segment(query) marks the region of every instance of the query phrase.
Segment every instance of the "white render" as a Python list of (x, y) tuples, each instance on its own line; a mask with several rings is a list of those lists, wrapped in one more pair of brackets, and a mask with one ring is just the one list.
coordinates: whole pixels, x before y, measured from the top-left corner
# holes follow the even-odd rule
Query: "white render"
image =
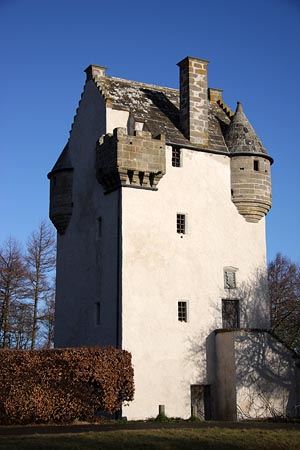
[[(122, 196), (123, 204), (123, 317), (122, 321), (123, 333), (122, 347), (132, 352), (135, 371), (136, 389), (134, 402), (124, 409), (124, 415), (132, 419), (144, 417), (154, 417), (157, 413), (159, 404), (165, 404), (167, 415), (188, 418), (191, 412), (190, 385), (206, 383), (204, 336), (208, 335), (213, 329), (222, 327), (221, 300), (229, 295), (224, 290), (223, 268), (230, 265), (238, 268), (237, 278), (240, 285), (258, 265), (265, 267), (266, 248), (264, 219), (257, 224), (248, 223), (237, 212), (230, 198), (230, 162), (228, 157), (183, 149), (182, 168), (171, 167), (171, 148), (167, 148), (167, 173), (161, 181), (157, 193), (124, 188)], [(178, 212), (187, 213), (188, 231), (186, 235), (176, 234), (176, 216)], [(179, 300), (188, 300), (188, 323), (177, 321), (177, 304)], [(264, 322), (252, 326), (265, 326)]]
[[(239, 300), (240, 329), (269, 329), (269, 306), (265, 282), (266, 262), (265, 213), (270, 209), (270, 159), (257, 139), (254, 153), (231, 153), (227, 151), (224, 138), (214, 122), (223, 151), (192, 145), (177, 145), (181, 150), (181, 167), (172, 167), (172, 144), (167, 141), (161, 172), (154, 185), (133, 185), (126, 178), (127, 164), (135, 165), (138, 158), (156, 161), (159, 157), (150, 151), (152, 147), (158, 148), (164, 140), (153, 140), (147, 121), (148, 107), (151, 103), (149, 97), (137, 113), (140, 91), (147, 88), (151, 96), (155, 86), (136, 83), (125, 103), (120, 106), (117, 102), (123, 80), (115, 79), (115, 90), (109, 91), (104, 68), (92, 65), (87, 70), (87, 80), (72, 128), (68, 145), (68, 161), (55, 165), (50, 174), (52, 196), (57, 195), (56, 181), (62, 179), (62, 186), (72, 178), (72, 192), (66, 206), (59, 198), (50, 212), (54, 225), (58, 209), (67, 229), (58, 229), (55, 346), (115, 346), (131, 352), (134, 367), (135, 395), (133, 402), (123, 407), (122, 415), (130, 419), (144, 419), (157, 416), (160, 405), (164, 405), (166, 414), (171, 417), (190, 418), (192, 405), (191, 386), (209, 386), (213, 398), (209, 417), (235, 421), (237, 408), (242, 408), (251, 416), (269, 413), (246, 405), (246, 394), (260, 392), (257, 385), (247, 386), (248, 381), (235, 383), (239, 359), (243, 353), (243, 345), (232, 332), (222, 330), (222, 299)], [(113, 176), (123, 176), (122, 184), (109, 190), (101, 181), (110, 162), (97, 169), (96, 152), (99, 138), (104, 135), (103, 146), (115, 138), (118, 146), (123, 138), (150, 143), (142, 156), (125, 149), (122, 161), (118, 148)], [(224, 271), (232, 267), (236, 277), (236, 289), (224, 289)], [(253, 159), (263, 161), (264, 179), (256, 181), (257, 174), (252, 171)], [(176, 214), (186, 214), (186, 234), (177, 233)], [(178, 321), (178, 301), (187, 301), (187, 322)], [(285, 357), (288, 365), (293, 357), (288, 349), (285, 354), (279, 344), (277, 358)], [(213, 107), (218, 108), (216, 101), (221, 91), (215, 90), (210, 94)], [(245, 119), (240, 105), (235, 126)], [(280, 408), (286, 411), (289, 398), (281, 399)], [(273, 370), (277, 346), (273, 345), (271, 353)], [(150, 180), (149, 167), (139, 169)], [(252, 177), (255, 207), (251, 208)], [(245, 205), (241, 204), (244, 189), (247, 193)], [(207, 100), (199, 99), (200, 104), (207, 108)], [(232, 190), (233, 167), (236, 189)], [(270, 403), (277, 407), (277, 399), (270, 398)], [(266, 205), (262, 209), (260, 201), (265, 196)], [(161, 88), (166, 95), (175, 90)], [(233, 131), (230, 142), (234, 147), (235, 135)], [(220, 111), (224, 114), (227, 107), (220, 106)], [(296, 399), (300, 396), (298, 384)], [(197, 122), (194, 132), (197, 137)], [(115, 129), (122, 129), (119, 135)], [(294, 382), (289, 374), (292, 387)]]

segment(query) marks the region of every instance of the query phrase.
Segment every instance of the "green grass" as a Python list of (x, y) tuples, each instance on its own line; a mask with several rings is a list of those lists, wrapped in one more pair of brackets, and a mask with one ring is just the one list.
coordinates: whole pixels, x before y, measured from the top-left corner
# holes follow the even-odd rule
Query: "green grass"
[(135, 430), (110, 431), (44, 435), (40, 434), (19, 436), (0, 436), (0, 449), (11, 450), (72, 450), (118, 450), (143, 449), (166, 450), (170, 449), (181, 450), (189, 449), (206, 450), (300, 450), (300, 430), (290, 430), (278, 429), (274, 430), (248, 429), (202, 428), (204, 429), (181, 429)]

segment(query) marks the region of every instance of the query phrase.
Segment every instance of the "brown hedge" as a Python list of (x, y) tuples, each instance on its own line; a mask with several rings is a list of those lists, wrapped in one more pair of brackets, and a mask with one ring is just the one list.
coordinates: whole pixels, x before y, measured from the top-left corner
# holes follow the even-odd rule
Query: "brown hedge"
[(0, 424), (7, 424), (44, 423), (55, 422), (69, 422), (76, 419), (85, 420), (92, 420), (96, 411), (111, 413), (119, 410), (123, 402), (132, 401), (134, 392), (133, 373), (130, 353), (112, 348), (74, 348), (72, 349), (37, 350), (0, 350)]

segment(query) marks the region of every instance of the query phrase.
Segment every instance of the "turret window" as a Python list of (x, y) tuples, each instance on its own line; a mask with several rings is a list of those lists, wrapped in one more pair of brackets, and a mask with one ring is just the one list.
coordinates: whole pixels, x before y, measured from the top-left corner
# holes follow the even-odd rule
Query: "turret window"
[(259, 161), (258, 160), (254, 160), (254, 171), (259, 171)]

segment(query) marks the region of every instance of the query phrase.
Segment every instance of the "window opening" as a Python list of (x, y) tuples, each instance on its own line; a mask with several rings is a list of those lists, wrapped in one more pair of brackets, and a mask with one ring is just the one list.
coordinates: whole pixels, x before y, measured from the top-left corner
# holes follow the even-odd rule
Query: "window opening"
[(211, 420), (211, 386), (202, 384), (203, 385), (191, 385), (191, 412), (193, 418), (197, 418), (203, 420)]
[(97, 302), (95, 304), (95, 319), (96, 325), (100, 325), (100, 304), (101, 303)]
[(259, 171), (259, 161), (258, 160), (254, 160), (254, 171)]
[(132, 184), (134, 172), (133, 170), (128, 170), (127, 173), (129, 180), (130, 184)]
[(182, 234), (186, 234), (186, 218), (185, 214), (177, 214), (177, 233)]
[(175, 167), (180, 167), (181, 165), (181, 149), (179, 148), (174, 148), (173, 146), (172, 151), (172, 166)]
[(178, 321), (183, 322), (187, 322), (187, 302), (185, 301), (178, 301)]
[(239, 300), (233, 300), (223, 299), (222, 302), (222, 326), (224, 329), (228, 329), (239, 328), (240, 326), (240, 315)]
[(235, 271), (231, 270), (225, 270), (224, 273), (224, 287), (227, 289), (235, 289), (236, 287), (236, 275)]
[(102, 235), (102, 217), (98, 217), (97, 222), (97, 236), (99, 239)]

